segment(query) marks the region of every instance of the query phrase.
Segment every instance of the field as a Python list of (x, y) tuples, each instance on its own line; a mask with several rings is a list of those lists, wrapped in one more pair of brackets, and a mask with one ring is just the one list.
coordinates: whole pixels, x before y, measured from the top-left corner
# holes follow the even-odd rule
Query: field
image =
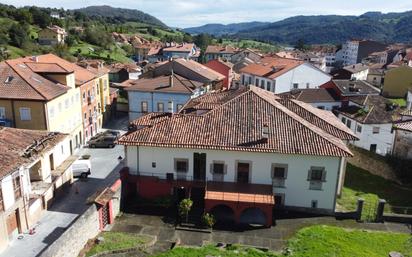
[(83, 56), (90, 58), (96, 58), (103, 59), (107, 61), (113, 61), (125, 63), (130, 63), (131, 59), (127, 57), (125, 51), (116, 45), (112, 46), (111, 50), (110, 51), (106, 50), (100, 50), (100, 48), (90, 44), (82, 42), (69, 48), (69, 52), (74, 55), (74, 54), (79, 53)]

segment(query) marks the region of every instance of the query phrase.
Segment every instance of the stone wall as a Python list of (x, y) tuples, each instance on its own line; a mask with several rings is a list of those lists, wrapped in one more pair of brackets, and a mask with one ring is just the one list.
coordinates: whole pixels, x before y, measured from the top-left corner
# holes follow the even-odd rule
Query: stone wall
[[(77, 257), (79, 253), (84, 247), (89, 240), (97, 236), (101, 232), (100, 228), (99, 213), (97, 205), (93, 203), (83, 214), (79, 216), (65, 232), (42, 253), (39, 257)], [(111, 188), (115, 193), (112, 199), (113, 212), (113, 216), (116, 216), (120, 212), (121, 188), (120, 179), (113, 184)]]

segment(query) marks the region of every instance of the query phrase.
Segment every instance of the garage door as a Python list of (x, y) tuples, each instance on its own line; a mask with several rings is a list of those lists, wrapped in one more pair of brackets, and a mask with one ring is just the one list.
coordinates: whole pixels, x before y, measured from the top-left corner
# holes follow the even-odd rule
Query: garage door
[(13, 238), (13, 237), (17, 236), (18, 232), (18, 226), (17, 211), (14, 212), (7, 216), (7, 220), (6, 221), (7, 225), (7, 229), (9, 237)]

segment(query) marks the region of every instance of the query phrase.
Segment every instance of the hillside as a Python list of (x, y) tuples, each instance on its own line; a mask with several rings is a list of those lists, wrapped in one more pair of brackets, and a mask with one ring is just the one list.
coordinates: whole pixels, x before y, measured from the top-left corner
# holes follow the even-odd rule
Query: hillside
[(89, 6), (84, 8), (72, 10), (77, 11), (82, 13), (90, 17), (99, 17), (110, 18), (117, 21), (122, 22), (130, 21), (133, 22), (138, 22), (157, 26), (167, 28), (167, 25), (162, 22), (158, 19), (152, 16), (141, 11), (132, 9), (116, 8), (105, 5), (101, 6)]
[(183, 31), (191, 34), (197, 34), (206, 33), (211, 35), (218, 36), (234, 34), (240, 31), (245, 30), (246, 30), (260, 26), (267, 25), (271, 23), (265, 22), (246, 22), (244, 23), (235, 23), (226, 25), (220, 24), (208, 24), (198, 27), (187, 28), (183, 29)]
[(338, 44), (352, 38), (363, 38), (376, 40), (384, 42), (403, 42), (407, 43), (412, 42), (412, 11), (401, 13), (393, 13), (383, 14), (379, 12), (371, 12), (358, 16), (339, 16), (335, 15), (317, 16), (297, 16), (252, 29), (243, 30), (233, 36), (236, 38), (245, 38), (287, 44), (293, 44), (302, 39), (309, 44), (324, 44), (329, 43)]

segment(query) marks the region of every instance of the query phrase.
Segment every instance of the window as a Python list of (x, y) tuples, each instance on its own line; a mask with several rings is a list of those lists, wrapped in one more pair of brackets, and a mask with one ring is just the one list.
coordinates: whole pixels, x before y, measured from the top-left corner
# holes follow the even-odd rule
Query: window
[(309, 189), (312, 190), (322, 190), (322, 186), (323, 182), (326, 182), (326, 172), (324, 168), (322, 167), (311, 167), (311, 168), (308, 173), (308, 181), (310, 181)]
[(318, 201), (316, 200), (312, 200), (311, 203), (311, 208), (317, 208), (318, 204)]
[(259, 86), (259, 79), (257, 77), (255, 81), (255, 86)]
[(310, 83), (306, 83), (306, 88), (309, 89), (310, 87)]
[(360, 133), (362, 132), (362, 126), (358, 125), (357, 128), (357, 132)]
[(275, 194), (274, 199), (275, 197), (275, 206), (280, 206), (284, 205), (284, 203), (285, 195), (283, 194)]
[(173, 103), (174, 102), (170, 101), (168, 103), (168, 112), (173, 112)]
[(87, 93), (83, 92), (83, 103), (87, 102), (86, 101), (86, 94)]
[(220, 175), (224, 174), (224, 163), (213, 163), (213, 173), (216, 174), (220, 174)]
[(181, 104), (177, 104), (177, 111), (180, 111), (182, 109), (183, 105)]
[(5, 107), (0, 107), (0, 119), (5, 119), (6, 117), (5, 111)]
[(373, 134), (379, 134), (380, 130), (380, 128), (378, 127), (373, 127)]
[(156, 162), (152, 162), (152, 168), (156, 168)]
[(370, 147), (370, 151), (375, 153), (377, 149), (377, 144), (371, 144)]
[(266, 89), (267, 91), (271, 91), (271, 82), (269, 81), (267, 81), (266, 85)]
[(54, 111), (54, 107), (51, 107), (49, 111), (49, 114), (50, 118), (53, 118), (55, 114)]
[(64, 154), (64, 147), (65, 146), (61, 145), (61, 153)]
[(187, 173), (188, 171), (188, 159), (175, 159), (175, 171), (178, 173)]
[(299, 83), (293, 83), (293, 89), (298, 89), (299, 87)]
[(13, 178), (13, 183), (14, 195), (16, 200), (20, 198), (21, 197), (21, 193), (20, 176), (18, 175), (14, 177)]
[(253, 84), (252, 83), (252, 78), (250, 76), (248, 79), (249, 85)]
[(164, 112), (164, 103), (160, 102), (158, 102), (157, 105), (157, 111), (160, 112)]
[(104, 90), (107, 90), (108, 85), (108, 81), (106, 80), (104, 80)]
[(97, 95), (101, 95), (100, 94), (99, 90), (100, 92), (99, 87), (99, 86), (97, 84), (96, 89)]
[(146, 101), (142, 101), (141, 104), (141, 112), (143, 113), (147, 113), (148, 111), (148, 102)]
[(263, 80), (261, 80), (261, 85), (260, 86), (263, 90), (264, 88), (265, 81)]
[(69, 100), (70, 101), (71, 100), (67, 99), (65, 101), (65, 109), (68, 109), (70, 104)]
[(287, 175), (287, 171), (288, 165), (286, 164), (272, 164), (272, 182), (274, 187), (285, 187), (285, 182)]
[(342, 123), (346, 124), (346, 118), (344, 117), (341, 118), (342, 122)]
[(325, 106), (319, 106), (316, 108), (323, 110), (325, 109)]
[(31, 119), (31, 109), (29, 108), (20, 108), (20, 119), (23, 121), (30, 121)]
[(245, 85), (246, 83), (245, 79), (245, 75), (243, 73), (242, 76), (242, 84)]
[(348, 128), (351, 128), (351, 120), (347, 119), (347, 123), (346, 124)]

